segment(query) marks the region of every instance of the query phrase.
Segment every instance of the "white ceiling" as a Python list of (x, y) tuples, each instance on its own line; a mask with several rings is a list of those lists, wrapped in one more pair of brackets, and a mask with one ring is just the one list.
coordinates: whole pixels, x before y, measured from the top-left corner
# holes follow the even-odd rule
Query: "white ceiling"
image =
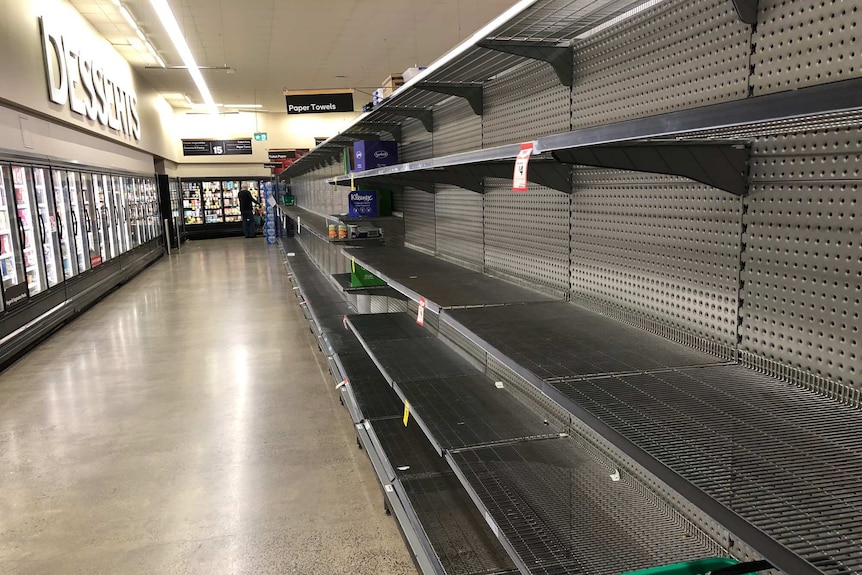
[[(231, 68), (202, 71), (216, 102), (226, 104), (262, 104), (267, 111), (285, 112), (283, 89), (318, 89), (353, 88), (366, 94), (357, 94), (357, 106), (370, 99), (370, 94), (389, 75), (415, 65), (428, 65), (516, 2), (513, 0), (268, 0), (168, 0), (199, 66)], [(70, 0), (79, 12), (129, 60), (152, 86), (167, 96), (186, 93), (195, 103), (201, 100), (186, 70), (151, 69), (155, 62), (119, 12), (114, 0)], [(147, 0), (121, 0), (169, 67), (183, 65)]]

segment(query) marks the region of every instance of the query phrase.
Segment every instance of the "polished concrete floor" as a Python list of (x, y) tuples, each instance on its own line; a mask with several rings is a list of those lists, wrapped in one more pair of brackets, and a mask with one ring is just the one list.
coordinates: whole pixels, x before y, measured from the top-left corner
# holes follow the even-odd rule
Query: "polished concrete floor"
[(0, 374), (0, 574), (224, 574), (412, 574), (416, 572), (393, 519), (383, 513), (381, 492), (364, 453), (357, 448), (348, 415), (341, 405), (283, 270), (281, 252), (257, 239), (234, 238), (190, 243), (177, 255), (161, 260)]

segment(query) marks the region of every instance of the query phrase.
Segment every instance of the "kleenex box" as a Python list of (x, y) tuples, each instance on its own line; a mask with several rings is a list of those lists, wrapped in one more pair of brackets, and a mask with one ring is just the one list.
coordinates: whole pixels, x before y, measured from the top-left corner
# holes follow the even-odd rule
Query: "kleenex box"
[(398, 153), (397, 142), (393, 141), (356, 141), (354, 144), (354, 171), (363, 171), (398, 164)]
[(364, 191), (350, 191), (348, 198), (348, 217), (376, 217), (380, 216), (379, 201), (378, 191), (362, 190)]

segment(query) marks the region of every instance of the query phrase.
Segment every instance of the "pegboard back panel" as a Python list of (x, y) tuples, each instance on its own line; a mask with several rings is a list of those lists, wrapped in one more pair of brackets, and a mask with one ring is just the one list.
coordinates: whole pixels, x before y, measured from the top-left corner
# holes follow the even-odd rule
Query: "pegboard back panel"
[(483, 263), (483, 234), (482, 195), (453, 186), (437, 185), (437, 192), (435, 200), (436, 228), (436, 251), (440, 255), (477, 271), (482, 271)]
[(862, 23), (862, 4), (857, 0), (759, 0), (757, 29), (754, 40), (752, 87), (755, 95), (772, 93), (862, 76), (859, 34)]
[(668, 0), (659, 3), (624, 22), (577, 42), (574, 47), (574, 84), (572, 92), (572, 121), (574, 129), (744, 98), (748, 95), (748, 83), (751, 28), (740, 21), (730, 0)]
[[(740, 343), (746, 362), (764, 371), (859, 405), (862, 388), (860, 345), (862, 289), (862, 131), (855, 129), (812, 132), (760, 138), (753, 145), (752, 190), (746, 201)], [(848, 387), (850, 392), (835, 387), (833, 383)]]
[(425, 159), (433, 157), (434, 153), (432, 134), (426, 131), (422, 123), (417, 119), (407, 118), (401, 123), (402, 131), (402, 138), (399, 147), (399, 162), (403, 163)]
[(435, 156), (443, 156), (482, 148), (482, 118), (474, 113), (467, 100), (460, 98), (449, 98), (433, 109), (434, 121), (433, 148)]
[[(679, 340), (679, 334), (687, 334), (733, 347), (737, 337), (737, 312), (742, 203), (738, 197), (679, 177), (600, 169), (580, 168), (575, 171), (572, 216), (572, 300), (578, 303), (606, 304), (631, 315), (619, 318)], [(631, 316), (646, 318), (655, 324), (634, 322)], [(671, 326), (672, 330), (666, 331), (658, 326)]]
[(487, 83), (484, 88), (484, 114), (482, 118), (482, 148), (523, 141), (570, 130), (570, 89), (562, 85), (551, 66), (543, 62), (531, 61), (508, 73)]
[(436, 228), (435, 195), (411, 188), (404, 188), (403, 197), (403, 213), (405, 236), (405, 244), (418, 247), (433, 253), (436, 249)]
[(511, 180), (486, 179), (484, 200), (485, 268), (488, 273), (521, 280), (535, 287), (543, 286), (553, 293), (565, 294), (569, 288), (569, 269), (570, 199), (569, 195), (547, 188), (531, 184), (528, 193), (513, 193)]

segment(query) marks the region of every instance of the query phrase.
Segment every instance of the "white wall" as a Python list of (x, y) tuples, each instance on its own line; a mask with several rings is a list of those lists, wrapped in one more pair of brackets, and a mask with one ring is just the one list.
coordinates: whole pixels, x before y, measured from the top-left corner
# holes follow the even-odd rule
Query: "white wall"
[[(166, 101), (137, 75), (125, 60), (86, 21), (66, 0), (0, 0), (0, 103), (4, 102), (11, 108), (25, 109), (25, 115), (50, 119), (62, 125), (109, 140), (138, 151), (175, 159), (178, 148), (176, 139), (169, 132), (174, 113)], [(43, 15), (48, 15), (60, 24), (64, 36), (70, 38), (103, 66), (107, 75), (123, 85), (126, 90), (135, 92), (141, 124), (141, 140), (104, 126), (72, 111), (69, 107), (52, 103), (49, 99), (39, 19)], [(63, 131), (64, 137), (50, 146), (50, 151), (41, 147), (50, 143), (38, 138), (33, 142), (40, 147), (29, 149), (17, 143), (20, 138), (20, 129), (18, 137), (0, 141), (0, 147), (36, 154), (50, 154), (69, 159), (84, 152), (74, 145), (82, 140)], [(112, 150), (105, 158), (93, 160), (96, 165), (110, 166), (114, 164), (116, 152)], [(89, 140), (96, 151), (102, 147), (92, 136)], [(4, 120), (4, 135), (8, 135), (10, 120)], [(63, 142), (69, 142), (68, 152)]]
[(78, 162), (88, 166), (146, 174), (154, 173), (153, 156), (149, 153), (133, 149), (117, 143), (90, 135), (82, 131), (0, 105), (0, 152), (13, 155), (25, 155), (31, 159), (57, 160), (67, 162)]

